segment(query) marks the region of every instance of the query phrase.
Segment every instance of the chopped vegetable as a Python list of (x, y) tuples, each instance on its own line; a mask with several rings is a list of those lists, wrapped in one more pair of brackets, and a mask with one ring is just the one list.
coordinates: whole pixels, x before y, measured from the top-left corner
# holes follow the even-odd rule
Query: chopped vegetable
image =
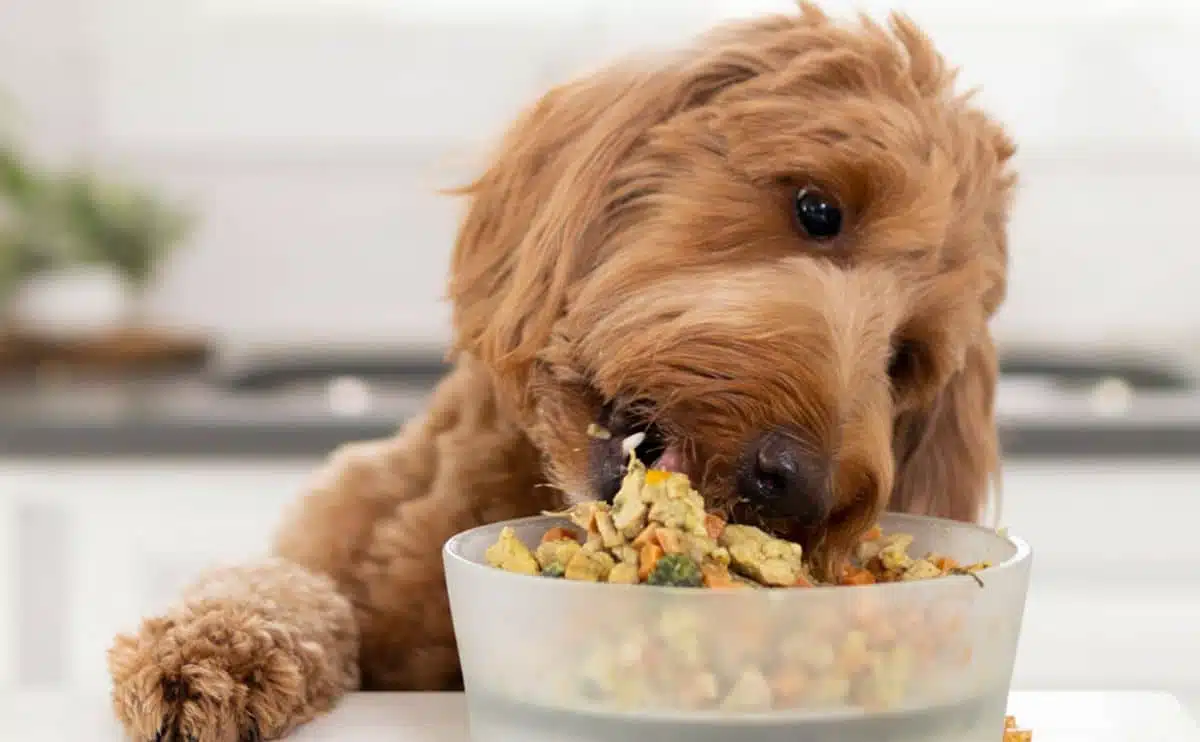
[(668, 553), (658, 559), (648, 576), (646, 582), (651, 585), (682, 587), (699, 587), (703, 584), (704, 580), (700, 567), (691, 557), (683, 553)]
[(485, 557), (489, 565), (507, 571), (530, 575), (538, 575), (541, 569), (534, 555), (525, 544), (518, 539), (512, 529), (506, 527), (501, 532), (498, 541), (486, 550)]
[(755, 527), (742, 525), (727, 525), (721, 534), (720, 544), (728, 550), (733, 570), (764, 585), (780, 587), (794, 586), (802, 577), (806, 583), (811, 584), (803, 560), (803, 551), (799, 545), (775, 538)]
[(609, 574), (615, 565), (613, 558), (609, 555), (601, 551), (589, 551), (581, 548), (565, 566), (564, 575), (565, 579), (571, 580), (597, 582), (607, 580)]

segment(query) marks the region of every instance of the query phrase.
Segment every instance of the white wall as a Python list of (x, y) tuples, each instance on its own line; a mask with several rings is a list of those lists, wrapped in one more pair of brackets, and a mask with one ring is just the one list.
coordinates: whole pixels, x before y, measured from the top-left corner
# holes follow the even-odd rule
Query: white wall
[[(155, 301), (163, 319), (214, 329), (229, 339), (442, 339), (448, 314), (438, 302), (458, 205), (433, 193), (463, 178), (489, 139), (518, 107), (551, 81), (622, 48), (687, 35), (716, 17), (791, 6), (787, 0), (485, 2), (481, 0), (237, 0), (40, 0), (0, 4), (0, 80), (13, 89), (42, 148), (55, 154), (80, 147), (151, 178), (195, 202), (206, 220), (193, 245), (169, 266)], [(1187, 280), (1200, 266), (1191, 226), (1193, 194), (1200, 190), (1200, 98), (1188, 72), (1200, 59), (1200, 7), (1192, 3), (952, 2), (904, 2), (964, 70), (964, 82), (985, 85), (982, 99), (1011, 124), (1022, 145), (1024, 184), (1015, 220), (1011, 301), (997, 329), (1007, 338), (1026, 340), (1167, 342), (1200, 339), (1200, 307)]]

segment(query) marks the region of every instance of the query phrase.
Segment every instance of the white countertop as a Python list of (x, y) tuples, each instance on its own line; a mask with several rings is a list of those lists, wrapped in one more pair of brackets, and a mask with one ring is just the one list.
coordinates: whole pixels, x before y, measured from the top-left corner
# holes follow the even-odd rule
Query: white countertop
[[(1010, 713), (1015, 714), (1022, 727), (1034, 730), (1034, 742), (1200, 742), (1200, 725), (1190, 718), (1173, 695), (1151, 692), (1015, 692), (1010, 699)], [(459, 694), (357, 693), (344, 700), (332, 714), (302, 728), (289, 738), (293, 742), (468, 742), (463, 695)], [(27, 742), (127, 742), (112, 715), (106, 697), (49, 692), (0, 692), (0, 739)]]

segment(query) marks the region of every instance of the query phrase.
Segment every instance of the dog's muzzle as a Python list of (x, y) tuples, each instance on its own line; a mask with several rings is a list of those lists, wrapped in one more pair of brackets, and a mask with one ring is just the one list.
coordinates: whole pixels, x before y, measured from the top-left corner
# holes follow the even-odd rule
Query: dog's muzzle
[(764, 517), (785, 519), (800, 531), (820, 529), (828, 519), (834, 502), (830, 458), (814, 451), (799, 438), (787, 432), (776, 431), (764, 434), (751, 442), (745, 449), (739, 461), (736, 484), (741, 502)]

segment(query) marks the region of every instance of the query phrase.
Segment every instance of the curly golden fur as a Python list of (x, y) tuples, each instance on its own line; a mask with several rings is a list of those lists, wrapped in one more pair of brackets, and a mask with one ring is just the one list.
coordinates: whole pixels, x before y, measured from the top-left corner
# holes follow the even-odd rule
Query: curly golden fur
[[(339, 451), (281, 529), (273, 562), (215, 573), (170, 613), (117, 640), (110, 653), (115, 710), (134, 739), (218, 742), (277, 737), (330, 707), (350, 689), (454, 689), (461, 684), (439, 553), (443, 540), (464, 528), (558, 506), (565, 498), (597, 496), (619, 466), (618, 442), (588, 438), (589, 423), (655, 432), (661, 454), (698, 481), (709, 499), (735, 516), (787, 527), (746, 499), (737, 483), (748, 440), (775, 430), (822, 467), (813, 478), (829, 490), (812, 543), (825, 555), (841, 551), (886, 507), (968, 520), (979, 518), (998, 465), (993, 409), (996, 362), (987, 324), (1005, 295), (1007, 220), (1014, 179), (1008, 167), (1014, 148), (1002, 128), (953, 90), (953, 74), (915, 25), (897, 15), (886, 28), (871, 22), (838, 23), (805, 3), (798, 13), (725, 25), (679, 53), (618, 64), (550, 91), (513, 126), (487, 171), (463, 191), (471, 203), (453, 255), (450, 289), (454, 310), (456, 368), (435, 391), (427, 413), (390, 440), (350, 445)], [(816, 240), (797, 229), (793, 207), (798, 189), (826, 194), (841, 207), (845, 225), (833, 239)]]

